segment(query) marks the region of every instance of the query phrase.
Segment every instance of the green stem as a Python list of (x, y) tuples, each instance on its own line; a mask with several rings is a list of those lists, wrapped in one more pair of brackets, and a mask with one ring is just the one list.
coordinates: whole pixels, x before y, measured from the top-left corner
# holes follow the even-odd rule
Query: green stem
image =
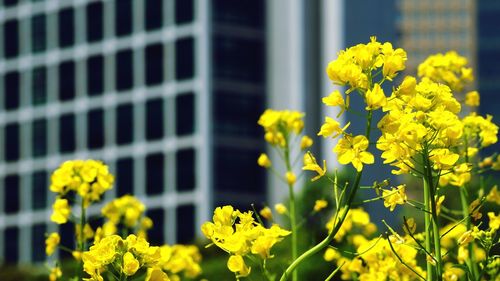
[[(295, 199), (294, 192), (293, 183), (288, 183), (289, 194), (290, 200), (290, 219), (292, 235), (291, 239), (293, 240), (291, 244), (292, 248), (292, 260), (296, 260), (298, 256), (298, 238), (296, 218)], [(287, 145), (284, 152), (285, 163), (287, 172), (293, 172), (292, 169), (290, 159), (290, 151), (289, 146), (287, 141)], [(292, 281), (298, 281), (298, 271), (293, 271)]]
[[(425, 238), (425, 248), (426, 252), (430, 253), (432, 252), (431, 239), (430, 240), (431, 234), (431, 230), (430, 232), (431, 224), (431, 214), (430, 214), (426, 212), (424, 213), (425, 233), (426, 233)], [(424, 175), (423, 179), (424, 187), (424, 200), (425, 208), (428, 212), (430, 210), (429, 195), (429, 185)], [(428, 259), (430, 258), (426, 258), (427, 272), (427, 280), (432, 281), (434, 276), (434, 271), (433, 266), (431, 260)]]
[[(82, 254), (85, 250), (85, 246), (84, 229), (86, 222), (86, 212), (84, 204), (84, 200), (82, 197), (81, 204), (81, 211), (79, 235), (78, 244), (78, 249)], [(83, 270), (83, 259), (80, 259), (79, 264), (79, 268), (78, 273), (79, 279), (77, 280), (82, 280)]]
[[(295, 272), (295, 269), (305, 260), (314, 255), (329, 245), (339, 230), (343, 223), (350, 209), (350, 208), (358, 189), (359, 189), (362, 175), (362, 171), (357, 172), (354, 184), (345, 204), (344, 208), (339, 208), (338, 220), (332, 230), (327, 236), (327, 237), (320, 242), (316, 245), (305, 252), (292, 262), (281, 276), (280, 281), (286, 281), (292, 272)], [(370, 139), (371, 126), (372, 116), (372, 111), (368, 111), (366, 128), (365, 135), (368, 140)]]
[[(424, 194), (426, 202), (426, 208), (431, 211), (430, 218), (431, 216), (430, 226), (432, 229), (432, 233), (434, 248), (434, 252), (436, 263), (436, 273), (435, 280), (442, 281), (442, 262), (440, 240), (439, 229), (437, 215), (437, 208), (435, 198), (435, 192), (433, 183), (433, 179), (432, 170), (427, 151), (424, 154), (424, 169), (425, 173), (424, 178)], [(431, 235), (431, 231), (429, 228), (426, 228), (426, 246), (428, 246), (427, 240), (430, 244)], [(425, 225), (427, 227), (430, 225)]]

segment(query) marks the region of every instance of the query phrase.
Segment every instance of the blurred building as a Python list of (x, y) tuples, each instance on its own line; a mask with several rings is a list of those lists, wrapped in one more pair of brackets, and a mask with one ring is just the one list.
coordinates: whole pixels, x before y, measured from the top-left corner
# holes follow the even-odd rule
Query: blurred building
[(476, 4), (476, 0), (444, 0), (440, 1), (426, 0), (399, 0), (397, 4), (399, 11), (397, 18), (397, 25), (399, 40), (399, 46), (405, 49), (408, 53), (407, 70), (408, 73), (416, 73), (417, 66), (421, 62), (428, 56), (439, 52), (443, 53), (449, 50), (454, 50), (469, 59), (469, 62), (474, 68), (476, 60)]
[[(264, 146), (256, 120), (265, 107), (266, 95), (266, 9), (264, 1), (129, 0), (103, 1), (51, 1), (3, 0), (0, 7), (0, 103), (0, 258), (10, 262), (44, 261), (45, 257), (44, 234), (58, 229), (49, 219), (54, 196), (48, 190), (50, 174), (62, 162), (69, 159), (102, 159), (116, 176), (115, 188), (105, 196), (105, 201), (129, 193), (138, 196), (147, 206), (149, 215), (156, 224), (149, 238), (154, 244), (192, 241), (201, 223), (210, 218), (213, 205), (230, 203), (247, 208), (251, 202), (264, 203), (266, 186), (265, 174), (255, 163)], [(63, 243), (69, 243), (73, 230), (67, 225), (61, 225)], [(89, 210), (91, 214), (98, 214), (101, 204)]]
[[(478, 0), (476, 6), (476, 22), (477, 68), (476, 72), (478, 87), (482, 100), (488, 102), (482, 102), (480, 106), (480, 110), (482, 114), (493, 114), (498, 115), (500, 112), (500, 98), (497, 97), (500, 93), (500, 64), (498, 63), (500, 60), (500, 1), (488, 0)], [(496, 116), (493, 121), (498, 124), (499, 121)]]

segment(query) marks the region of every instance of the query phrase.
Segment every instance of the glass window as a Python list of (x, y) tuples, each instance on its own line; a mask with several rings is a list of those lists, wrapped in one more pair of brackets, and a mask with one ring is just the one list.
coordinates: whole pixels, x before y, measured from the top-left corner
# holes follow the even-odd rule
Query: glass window
[(4, 106), (6, 110), (10, 110), (19, 108), (20, 102), (20, 76), (19, 72), (15, 71), (16, 72), (10, 72), (5, 74), (4, 79)]
[(161, 153), (154, 153), (156, 154), (151, 154), (146, 157), (146, 193), (150, 195), (161, 194), (164, 190), (164, 170), (165, 172), (164, 163), (164, 155)]
[(176, 57), (175, 69), (176, 79), (180, 80), (193, 78), (195, 70), (194, 69), (194, 38), (183, 38), (175, 41), (175, 49)]
[(95, 2), (89, 3), (86, 7), (86, 34), (88, 42), (93, 42), (97, 41), (102, 40), (103, 36), (103, 6), (102, 2)]
[(46, 171), (41, 170), (39, 171), (35, 171), (32, 175), (32, 208), (35, 210), (45, 209), (47, 206), (47, 190), (48, 180)]
[(163, 68), (163, 44), (153, 44), (155, 45), (150, 45), (146, 47), (145, 52), (145, 72), (146, 78), (145, 76), (146, 85), (156, 85), (163, 82), (163, 75), (164, 77)]
[(128, 144), (132, 142), (133, 140), (134, 129), (133, 124), (133, 108), (131, 104), (124, 104), (126, 105), (121, 105), (117, 107), (116, 112), (116, 143), (119, 145)]
[(195, 125), (195, 97), (192, 93), (190, 94), (181, 94), (176, 97), (176, 134), (179, 136), (189, 135), (194, 133)]
[(32, 104), (35, 105), (45, 104), (47, 100), (47, 71), (46, 67), (42, 66), (33, 69), (32, 74)]
[(20, 138), (20, 133), (19, 124), (15, 123), (10, 123), (12, 124), (7, 124), (4, 129), (5, 131), (4, 147), (5, 159), (7, 162), (12, 161), (18, 160), (20, 156), (20, 144), (19, 146)]
[(177, 151), (176, 156), (176, 179), (177, 183), (176, 186), (178, 191), (186, 191), (193, 190), (196, 184), (196, 179), (195, 166), (196, 160), (195, 151), (192, 147), (188, 149), (185, 149)]
[(5, 213), (10, 214), (16, 213), (20, 211), (20, 177), (17, 175), (7, 175), (4, 179), (4, 202), (5, 210), (4, 208)]
[(95, 109), (87, 112), (87, 148), (92, 149), (102, 148), (104, 145), (104, 113), (102, 109)]
[(4, 235), (4, 239), (3, 243), (4, 247), (4, 251), (3, 256), (5, 260), (5, 262), (13, 264), (17, 263), (19, 259), (19, 240), (20, 232), (18, 227), (9, 227), (5, 229)]
[(212, 12), (213, 11), (212, 17), (216, 23), (224, 23), (232, 25), (240, 25), (259, 28), (263, 26), (265, 15), (264, 6), (265, 4), (263, 0), (241, 0), (237, 1), (229, 0), (217, 0), (213, 2)]
[(263, 81), (265, 73), (264, 64), (264, 46), (263, 42), (254, 40), (216, 36), (213, 42), (213, 61), (217, 62), (214, 66), (214, 74), (215, 78), (243, 80), (253, 82), (259, 82)]
[(176, 0), (175, 3), (175, 20), (176, 24), (183, 24), (192, 22), (194, 17), (193, 0)]
[[(63, 224), (59, 225), (59, 233), (61, 238), (60, 243), (60, 245), (68, 245), (73, 246), (75, 242), (74, 240), (75, 234), (75, 227), (70, 223), (65, 223), (67, 224)], [(61, 249), (61, 247), (59, 247), (59, 252), (58, 250), (59, 258), (62, 259), (66, 259), (73, 258), (71, 253), (65, 250)]]
[(9, 20), (4, 23), (3, 22), (4, 39), (3, 37), (4, 45), (4, 57), (6, 58), (10, 58), (18, 56), (19, 52), (19, 28), (18, 21), (16, 20)]
[(132, 30), (133, 15), (132, 10), (132, 0), (116, 0), (115, 5), (115, 32), (116, 36), (123, 36), (131, 34)]
[(160, 139), (164, 136), (163, 121), (164, 117), (163, 108), (163, 99), (155, 99), (147, 101), (146, 106), (146, 140), (153, 140)]
[(176, 237), (178, 243), (189, 243), (193, 241), (195, 232), (195, 207), (192, 205), (188, 205), (184, 206), (179, 206), (176, 213), (177, 221), (177, 230)]
[(36, 262), (40, 262), (45, 261), (46, 256), (45, 249), (45, 235), (47, 231), (47, 228), (45, 224), (41, 223), (42, 224), (36, 224), (31, 227), (31, 236), (32, 234), (31, 243), (31, 250), (32, 248), (31, 257), (31, 261)]
[(215, 153), (215, 188), (218, 190), (233, 192), (240, 192), (256, 194), (263, 194), (265, 187), (265, 174), (263, 169), (259, 169), (258, 165), (255, 165), (255, 161), (259, 156), (260, 152), (252, 150), (237, 148), (227, 148), (217, 147)]
[(34, 157), (38, 157), (45, 156), (47, 153), (47, 121), (44, 119), (33, 120), (32, 131), (32, 156)]
[(36, 15), (32, 17), (31, 22), (31, 30), (32, 52), (36, 53), (42, 51), (46, 50), (46, 38), (47, 34), (46, 29), (46, 16), (43, 14), (39, 14), (41, 15)]
[(65, 101), (69, 100), (74, 99), (75, 95), (75, 63), (72, 61), (64, 61), (59, 66), (59, 98), (61, 101)]
[(250, 95), (238, 95), (237, 93), (221, 92), (216, 92), (214, 106), (215, 116), (214, 129), (217, 134), (226, 135), (259, 137), (262, 133), (262, 129), (254, 121), (259, 119), (259, 114), (264, 111), (264, 101), (262, 96)]
[(124, 50), (116, 53), (116, 89), (119, 91), (130, 90), (133, 86), (133, 54), (131, 50)]
[(163, 24), (163, 0), (149, 0), (145, 2), (145, 24), (146, 30), (153, 30), (161, 28)]
[(63, 153), (74, 152), (76, 148), (76, 141), (75, 118), (75, 114), (66, 114), (59, 117), (59, 151)]
[(64, 48), (64, 47), (73, 46), (75, 38), (74, 29), (74, 10), (70, 8), (62, 10), (58, 12), (58, 29), (59, 47)]
[(117, 184), (116, 182), (117, 190), (117, 196), (122, 196), (128, 194), (133, 194), (134, 172), (134, 163), (133, 158), (128, 157), (124, 158), (118, 159), (116, 164), (117, 168)]
[(104, 65), (104, 60), (102, 56), (98, 55), (94, 56), (88, 58), (87, 63), (87, 90), (89, 96), (101, 95), (104, 90), (104, 72), (105, 74)]
[(18, 0), (3, 0), (4, 6), (8, 7), (9, 6), (13, 6), (18, 4)]
[(164, 239), (164, 228), (165, 230), (164, 221), (165, 211), (162, 209), (152, 209), (154, 210), (149, 210), (146, 212), (147, 216), (151, 218), (153, 220), (154, 224), (152, 228), (148, 232), (148, 241), (152, 245), (161, 245), (165, 242)]

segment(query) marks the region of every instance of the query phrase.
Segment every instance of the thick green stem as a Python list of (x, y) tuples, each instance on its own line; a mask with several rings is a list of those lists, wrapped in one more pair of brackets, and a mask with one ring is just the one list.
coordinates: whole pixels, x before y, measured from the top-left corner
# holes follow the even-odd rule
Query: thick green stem
[[(82, 197), (81, 204), (81, 211), (80, 224), (79, 235), (78, 244), (78, 248), (77, 248), (81, 255), (85, 250), (85, 246), (84, 229), (86, 222), (86, 215), (84, 203), (84, 199)], [(82, 280), (83, 270), (83, 261), (81, 258), (79, 262), (78, 273), (79, 279), (77, 280)]]
[[(293, 183), (289, 183), (288, 186), (289, 191), (290, 211), (290, 219), (292, 235), (291, 239), (292, 239), (291, 245), (292, 247), (292, 260), (296, 260), (298, 256), (298, 232), (296, 220), (296, 211), (295, 204), (294, 187)], [(290, 149), (287, 141), (287, 145), (284, 152), (285, 163), (287, 171), (293, 173), (291, 165), (290, 156)], [(298, 271), (293, 271), (292, 281), (298, 281)]]
[[(429, 189), (429, 185), (425, 177), (423, 177), (424, 189), (424, 200), (425, 208), (426, 212), (424, 212), (425, 234), (426, 232), (425, 239), (425, 248), (427, 253), (431, 253), (432, 251), (431, 238), (430, 240), (431, 233), (430, 228), (431, 230), (431, 215), (427, 212), (430, 211)], [(431, 261), (431, 257), (426, 257), (427, 280), (432, 281), (434, 276), (434, 269)]]
[[(335, 225), (326, 238), (313, 247), (308, 250), (302, 254), (292, 262), (281, 276), (280, 281), (286, 281), (292, 272), (296, 272), (295, 269), (305, 260), (314, 255), (329, 245), (339, 230), (343, 223), (349, 211), (355, 196), (360, 185), (362, 174), (362, 170), (356, 174), (355, 182), (343, 208), (340, 208), (337, 215), (338, 219)], [(365, 133), (366, 138), (369, 140), (370, 138), (372, 115), (372, 111), (369, 111), (367, 117), (367, 121)]]
[[(438, 222), (437, 215), (437, 207), (435, 199), (435, 192), (434, 188), (432, 171), (431, 164), (429, 160), (428, 153), (425, 153), (424, 158), (425, 167), (424, 168), (425, 173), (424, 178), (424, 190), (427, 190), (427, 192), (423, 191), (429, 195), (425, 198), (427, 203), (431, 203), (426, 205), (426, 209), (431, 211), (431, 222), (434, 251), (436, 266), (436, 273), (435, 280), (442, 281), (442, 262), (441, 253), (440, 238)], [(426, 231), (426, 246), (427, 244), (427, 240), (431, 240), (431, 230), (427, 228)]]

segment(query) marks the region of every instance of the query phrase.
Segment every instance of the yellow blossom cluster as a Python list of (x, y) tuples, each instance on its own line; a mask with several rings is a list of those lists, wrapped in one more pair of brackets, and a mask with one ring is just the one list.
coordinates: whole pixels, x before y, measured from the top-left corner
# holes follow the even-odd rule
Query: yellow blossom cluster
[(381, 130), (382, 135), (377, 142), (377, 148), (383, 151), (382, 156), (384, 163), (388, 163), (397, 168), (393, 173), (398, 174), (406, 173), (415, 167), (415, 157), (427, 153), (435, 170), (450, 170), (458, 160), (459, 155), (448, 148), (452, 146), (456, 146), (461, 143), (464, 127), (458, 116), (461, 108), (459, 103), (453, 96), (448, 86), (433, 82), (425, 77), (418, 85), (414, 77), (406, 77), (400, 86), (394, 91), (383, 109), (387, 112), (379, 122), (377, 127)]
[(452, 90), (458, 92), (462, 91), (464, 87), (474, 79), (471, 67), (467, 67), (468, 62), (466, 58), (454, 51), (450, 51), (444, 54), (439, 53), (428, 57), (425, 61), (418, 66), (418, 76), (430, 78), (434, 81), (448, 85)]
[(50, 219), (59, 224), (66, 223), (71, 213), (69, 201), (64, 197), (70, 192), (74, 192), (82, 198), (82, 205), (86, 208), (93, 202), (99, 201), (103, 193), (111, 188), (114, 181), (113, 175), (109, 172), (108, 167), (101, 162), (96, 160), (75, 160), (64, 162), (59, 168), (54, 171), (51, 177), (51, 181), (50, 190), (58, 194), (53, 207), (54, 211)]
[[(295, 111), (280, 111), (268, 109), (259, 117), (258, 124), (264, 128), (265, 132), (265, 140), (272, 145), (275, 145), (280, 147), (284, 147), (287, 145), (288, 137), (292, 134), (299, 135), (302, 131), (304, 127), (304, 123), (302, 119), (304, 115), (303, 113)], [(312, 145), (312, 142), (309, 143)]]
[(340, 85), (348, 85), (352, 88), (368, 90), (370, 76), (372, 72), (382, 68), (383, 77), (388, 80), (392, 80), (398, 72), (405, 69), (406, 53), (402, 48), (393, 49), (392, 44), (388, 42), (382, 43), (376, 41), (376, 37), (371, 37), (371, 41), (366, 44), (359, 44), (338, 53), (338, 58), (328, 64), (327, 73), (330, 79), (334, 82)]
[[(325, 257), (336, 261), (337, 265), (341, 266), (342, 280), (353, 280), (353, 275), (355, 280), (365, 281), (374, 280), (419, 280), (417, 273), (421, 276), (425, 276), (424, 270), (417, 265), (417, 258), (418, 250), (411, 245), (395, 242), (391, 242), (387, 239), (380, 239), (380, 238), (369, 240), (361, 236), (357, 236), (353, 241), (357, 253), (356, 257), (350, 259), (337, 254), (332, 254), (333, 249), (329, 249), (329, 253), (325, 254)], [(396, 254), (410, 267), (414, 270), (414, 272), (400, 262)]]
[(276, 225), (266, 228), (254, 220), (253, 212), (241, 212), (228, 205), (221, 207), (217, 207), (214, 212), (213, 218), (213, 222), (206, 222), (202, 225), (201, 229), (204, 235), (220, 248), (230, 254), (227, 266), (229, 270), (242, 277), (250, 274), (250, 269), (244, 261), (244, 257), (250, 254), (254, 254), (264, 260), (273, 257), (270, 252), (272, 247), (286, 236), (288, 236), (291, 232), (283, 229)]
[(103, 281), (103, 272), (110, 272), (118, 276), (133, 276), (143, 268), (147, 273), (146, 280), (170, 280), (169, 276), (166, 272), (171, 272), (174, 276), (183, 271), (191, 277), (197, 277), (201, 272), (198, 262), (202, 259), (196, 247), (176, 246), (171, 247), (167, 246), (162, 247), (152, 246), (143, 238), (131, 234), (125, 240), (117, 235), (113, 235), (105, 237), (90, 247), (89, 251), (83, 252), (82, 257), (84, 270), (90, 277), (83, 280)]
[(129, 195), (125, 195), (116, 199), (115, 199), (104, 206), (101, 211), (102, 215), (109, 220), (104, 227), (107, 229), (111, 229), (111, 231), (107, 231), (107, 233), (114, 233), (119, 225), (130, 230), (135, 230), (138, 236), (145, 237), (146, 235), (146, 231), (152, 227), (153, 223), (151, 219), (144, 215), (146, 209), (143, 203), (133, 196)]
[[(370, 216), (364, 209), (360, 208), (356, 208), (354, 209), (350, 209), (347, 215), (335, 237), (336, 242), (340, 242), (348, 234), (352, 234), (355, 230), (359, 230), (363, 235), (368, 236), (372, 234), (377, 231), (376, 225), (370, 221)], [(335, 215), (333, 215), (326, 225), (327, 230), (331, 232), (335, 225), (338, 221), (338, 217)]]

